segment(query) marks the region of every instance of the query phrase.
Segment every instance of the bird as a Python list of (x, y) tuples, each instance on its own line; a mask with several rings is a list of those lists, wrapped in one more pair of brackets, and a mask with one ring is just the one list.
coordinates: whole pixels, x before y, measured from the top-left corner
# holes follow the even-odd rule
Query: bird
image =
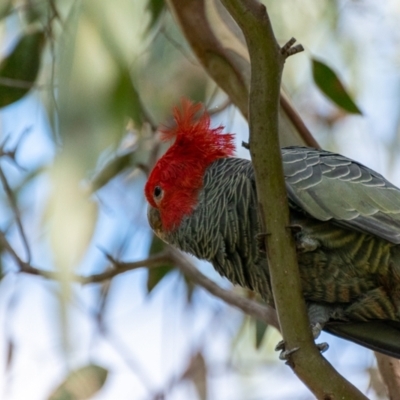
[[(342, 155), (319, 149), (293, 146), (281, 149), (284, 176), (290, 214), (290, 223), (295, 244), (302, 289), (314, 338), (323, 330), (389, 356), (400, 358), (400, 190), (378, 173), (356, 161)], [(148, 221), (155, 234), (166, 243), (199, 259), (209, 261), (218, 273), (233, 283), (254, 291), (268, 304), (274, 306), (267, 256), (258, 239), (262, 233), (253, 165), (250, 160), (235, 157), (234, 133), (223, 133), (223, 126), (211, 127), (211, 118), (201, 104), (183, 98), (180, 106), (173, 109), (174, 126), (162, 129), (162, 140), (174, 142), (154, 166), (145, 185), (144, 193), (148, 203)]]

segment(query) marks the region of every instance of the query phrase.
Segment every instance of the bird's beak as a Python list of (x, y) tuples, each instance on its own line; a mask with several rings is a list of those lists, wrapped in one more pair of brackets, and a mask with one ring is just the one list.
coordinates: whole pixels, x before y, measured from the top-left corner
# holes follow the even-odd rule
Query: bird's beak
[(155, 234), (161, 238), (162, 238), (163, 231), (162, 227), (161, 216), (159, 210), (155, 208), (150, 205), (148, 205), (148, 209), (147, 214), (149, 223)]

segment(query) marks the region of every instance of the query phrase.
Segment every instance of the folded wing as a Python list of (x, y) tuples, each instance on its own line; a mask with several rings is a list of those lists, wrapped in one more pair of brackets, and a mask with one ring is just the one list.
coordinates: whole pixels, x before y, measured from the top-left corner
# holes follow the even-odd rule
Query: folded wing
[(289, 147), (282, 149), (283, 165), (289, 200), (292, 206), (300, 208), (315, 218), (322, 221), (332, 220), (339, 225), (375, 235), (396, 244), (400, 244), (400, 189), (394, 186), (378, 173), (354, 161), (343, 156), (325, 151), (299, 147)]

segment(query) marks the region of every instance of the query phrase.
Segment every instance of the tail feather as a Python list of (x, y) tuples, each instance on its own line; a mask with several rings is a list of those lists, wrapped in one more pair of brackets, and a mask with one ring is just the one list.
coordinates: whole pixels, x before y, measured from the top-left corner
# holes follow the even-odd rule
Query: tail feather
[(345, 339), (354, 342), (370, 349), (392, 357), (400, 359), (400, 322), (394, 321), (372, 320), (374, 321), (362, 322), (329, 322), (324, 327), (324, 331)]

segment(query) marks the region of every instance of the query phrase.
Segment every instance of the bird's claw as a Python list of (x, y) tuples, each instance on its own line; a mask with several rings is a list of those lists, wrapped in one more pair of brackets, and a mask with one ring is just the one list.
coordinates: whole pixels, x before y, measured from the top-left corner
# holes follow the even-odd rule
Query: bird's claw
[(329, 349), (329, 344), (325, 342), (317, 344), (316, 345), (319, 350), (321, 352), (319, 353), (323, 353)]
[(280, 356), (279, 354), (279, 359), (283, 360), (287, 362), (288, 362), (291, 355), (300, 349), (300, 347), (295, 347), (295, 348), (288, 350), (281, 351)]
[(287, 226), (287, 230), (288, 229), (295, 235), (303, 231), (301, 230), (303, 229), (301, 225), (299, 224), (291, 224)]
[(285, 349), (285, 342), (286, 341), (283, 340), (279, 341), (275, 347), (275, 351), (281, 351)]
[[(275, 351), (280, 351), (279, 359), (286, 361), (288, 363), (291, 355), (300, 349), (300, 347), (295, 347), (291, 349), (286, 350), (286, 345), (284, 340), (282, 340), (275, 346)], [(329, 344), (325, 342), (317, 344), (316, 345), (319, 350), (321, 354), (322, 353), (323, 353), (329, 349)], [(320, 328), (318, 336), (321, 330)]]
[(300, 233), (295, 234), (296, 248), (296, 249), (299, 253), (303, 253), (315, 251), (320, 245), (320, 243), (316, 240), (300, 232)]
[(302, 225), (298, 224), (291, 224), (286, 227), (291, 231), (296, 243), (296, 248), (299, 253), (309, 252), (314, 251), (320, 246), (319, 242), (304, 232)]
[(286, 346), (284, 340), (282, 340), (276, 345), (275, 350), (276, 351), (281, 351), (280, 356), (279, 354), (279, 359), (283, 360), (287, 362), (288, 362), (291, 355), (300, 349), (300, 347), (295, 347), (291, 349), (287, 350), (286, 351)]

